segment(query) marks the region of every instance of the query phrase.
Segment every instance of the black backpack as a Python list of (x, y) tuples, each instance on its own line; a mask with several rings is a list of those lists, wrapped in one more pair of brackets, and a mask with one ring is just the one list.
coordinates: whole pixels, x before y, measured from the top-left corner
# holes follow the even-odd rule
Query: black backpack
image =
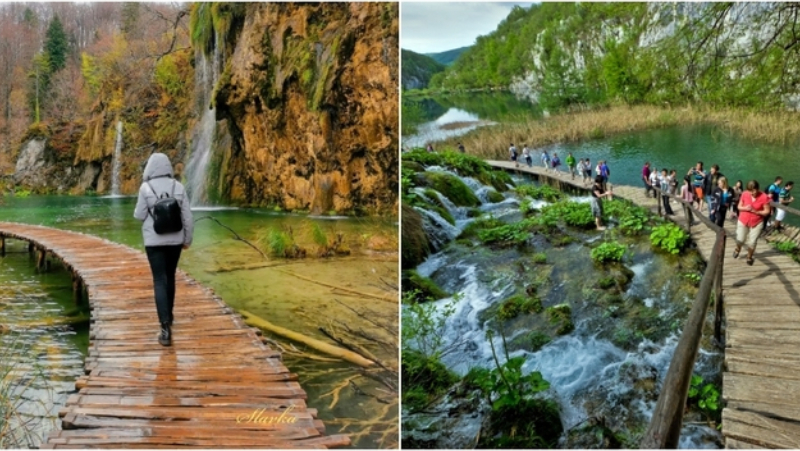
[(157, 199), (152, 209), (148, 208), (149, 214), (153, 217), (154, 225), (154, 231), (158, 234), (166, 234), (178, 232), (183, 229), (181, 209), (181, 205), (174, 196), (175, 184), (177, 184), (174, 179), (171, 194), (164, 192), (159, 197), (149, 182), (146, 182), (150, 188), (157, 197)]

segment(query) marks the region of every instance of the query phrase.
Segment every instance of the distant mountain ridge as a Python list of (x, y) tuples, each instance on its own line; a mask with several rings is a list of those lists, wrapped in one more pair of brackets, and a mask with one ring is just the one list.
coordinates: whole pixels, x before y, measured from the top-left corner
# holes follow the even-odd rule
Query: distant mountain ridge
[(428, 56), (414, 52), (409, 50), (401, 49), (401, 59), (402, 63), (401, 76), (402, 85), (403, 89), (419, 89), (426, 88), (432, 76), (445, 70), (445, 66)]
[(471, 48), (471, 46), (465, 46), (459, 48), (436, 53), (429, 53), (423, 54), (430, 57), (439, 63), (446, 66), (450, 66), (463, 52)]

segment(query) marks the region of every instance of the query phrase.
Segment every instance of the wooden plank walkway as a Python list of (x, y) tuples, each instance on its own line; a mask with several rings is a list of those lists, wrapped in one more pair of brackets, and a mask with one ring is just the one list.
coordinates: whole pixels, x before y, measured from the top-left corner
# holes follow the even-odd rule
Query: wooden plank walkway
[[(726, 220), (725, 229), (728, 236), (723, 273), (723, 286), (725, 327), (725, 363), (722, 394), (726, 404), (722, 413), (722, 431), (728, 448), (800, 448), (800, 266), (788, 256), (776, 250), (762, 239), (758, 243), (753, 267), (745, 264), (744, 249), (739, 259), (733, 259), (732, 254), (735, 244), (735, 222)], [(657, 200), (645, 195), (643, 186), (614, 185), (612, 177), (611, 186), (615, 195), (657, 212)], [(692, 238), (702, 256), (708, 260), (716, 237), (715, 233), (702, 224), (691, 227)], [(520, 166), (520, 172), (548, 176), (565, 185), (588, 189), (577, 176), (574, 182), (566, 172), (545, 172), (541, 166), (531, 168)], [(784, 234), (774, 232), (767, 240), (787, 241), (793, 237), (798, 242), (797, 227), (785, 227)], [(686, 225), (683, 209), (675, 207), (676, 202), (671, 202), (676, 215), (670, 218), (682, 226)], [(497, 169), (516, 170), (514, 163), (503, 161), (487, 161)]]
[(158, 323), (153, 295), (152, 279), (146, 255), (140, 251), (93, 236), (40, 226), (0, 222), (0, 237), (23, 240), (33, 244), (33, 248), (59, 260), (85, 284), (91, 310), (89, 354), (85, 363), (86, 374), (76, 382), (77, 394), (71, 395), (59, 414), (62, 419), (62, 430), (53, 431), (41, 448), (277, 448), (281, 449), (338, 447), (350, 445), (349, 437), (342, 435), (325, 436), (325, 428), (316, 411), (306, 405), (306, 393), (282, 362), (280, 353), (266, 346), (257, 331), (249, 326), (218, 297), (182, 272), (178, 270), (172, 347), (161, 347), (157, 341)]

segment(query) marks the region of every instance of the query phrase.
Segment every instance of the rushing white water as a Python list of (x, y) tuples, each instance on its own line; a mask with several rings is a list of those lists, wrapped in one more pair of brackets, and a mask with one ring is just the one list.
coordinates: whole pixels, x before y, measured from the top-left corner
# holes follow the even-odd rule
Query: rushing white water
[(120, 177), (121, 155), (121, 151), (123, 143), (123, 122), (118, 120), (116, 126), (116, 135), (115, 146), (112, 163), (112, 179), (111, 196), (120, 196)]
[(191, 143), (191, 151), (186, 170), (187, 188), (193, 207), (207, 205), (208, 168), (214, 149), (216, 130), (216, 110), (212, 106), (211, 96), (219, 78), (219, 69), (221, 62), (221, 53), (220, 46), (215, 42), (213, 57), (209, 60), (202, 51), (198, 51), (195, 80), (196, 88), (200, 98), (198, 104), (200, 120), (195, 127)]
[[(512, 352), (510, 356), (524, 356), (523, 372), (541, 371), (543, 377), (551, 383), (550, 393), (560, 406), (565, 431), (581, 424), (591, 415), (602, 415), (610, 425), (633, 427), (649, 423), (655, 403), (652, 393), (659, 393), (677, 343), (679, 331), (656, 343), (643, 339), (635, 349), (623, 349), (598, 333), (596, 318), (574, 314), (576, 330), (566, 335), (558, 337), (535, 352), (520, 350)], [(447, 319), (441, 333), (449, 350), (442, 358), (442, 362), (461, 376), (474, 366), (494, 368), (491, 346), (485, 332), (497, 324), (483, 322), (481, 313), (515, 293), (514, 274), (498, 275), (490, 268), (445, 247), (464, 228), (458, 219), (456, 228), (435, 213), (417, 209), (423, 216), (426, 232), (438, 251), (429, 257), (416, 268), (420, 275), (433, 278), (448, 291), (458, 295), (434, 303), (440, 312), (452, 308), (453, 312)], [(634, 275), (624, 296), (640, 299), (646, 308), (658, 309), (658, 317), (674, 316), (683, 306), (683, 302), (675, 300), (670, 279), (653, 278), (661, 268), (650, 256), (629, 266)], [(680, 448), (716, 448), (720, 435), (710, 427), (687, 424), (682, 429)], [(518, 213), (519, 200), (508, 195), (502, 202), (493, 203), (483, 197), (480, 209), (500, 218)], [(714, 373), (714, 355), (701, 349), (698, 357), (696, 370), (702, 374)], [(456, 206), (436, 192), (442, 205), (456, 218), (462, 218), (467, 210)], [(476, 192), (487, 189), (482, 185), (476, 188), (472, 180), (437, 166), (426, 170), (451, 173), (466, 183)], [(506, 331), (509, 341), (530, 331), (524, 328)], [(584, 301), (572, 298), (569, 303), (579, 311)], [(502, 349), (501, 338), (495, 337), (494, 345), (497, 350)], [(534, 208), (541, 208), (547, 202), (533, 201)], [(572, 200), (587, 203), (588, 196)], [(594, 241), (597, 237), (587, 237), (585, 242)], [(642, 389), (643, 382), (652, 388)], [(421, 189), (416, 194), (425, 196)]]

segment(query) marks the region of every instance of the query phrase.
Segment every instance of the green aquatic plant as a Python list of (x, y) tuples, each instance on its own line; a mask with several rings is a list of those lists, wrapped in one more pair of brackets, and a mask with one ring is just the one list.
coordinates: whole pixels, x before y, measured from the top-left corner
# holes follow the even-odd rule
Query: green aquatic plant
[(666, 222), (655, 227), (650, 236), (650, 240), (652, 244), (674, 255), (679, 254), (689, 240), (689, 235), (681, 228), (675, 224), (670, 222)]
[(548, 185), (543, 185), (537, 186), (530, 184), (526, 185), (518, 185), (514, 190), (518, 196), (530, 197), (534, 199), (543, 200), (549, 202), (556, 202), (566, 197), (565, 194), (553, 187)]
[(591, 256), (594, 261), (598, 263), (615, 262), (621, 262), (626, 250), (625, 246), (623, 244), (616, 242), (605, 242), (591, 250)]
[(692, 376), (690, 388), (688, 394), (687, 404), (691, 406), (695, 406), (701, 410), (708, 418), (714, 421), (719, 421), (721, 414), (722, 407), (720, 401), (720, 391), (714, 383), (706, 382), (702, 376), (696, 374)]
[(565, 302), (554, 306), (548, 307), (545, 311), (551, 324), (555, 324), (558, 326), (556, 332), (559, 335), (563, 335), (573, 331), (574, 329), (574, 324), (571, 318), (571, 306)]

